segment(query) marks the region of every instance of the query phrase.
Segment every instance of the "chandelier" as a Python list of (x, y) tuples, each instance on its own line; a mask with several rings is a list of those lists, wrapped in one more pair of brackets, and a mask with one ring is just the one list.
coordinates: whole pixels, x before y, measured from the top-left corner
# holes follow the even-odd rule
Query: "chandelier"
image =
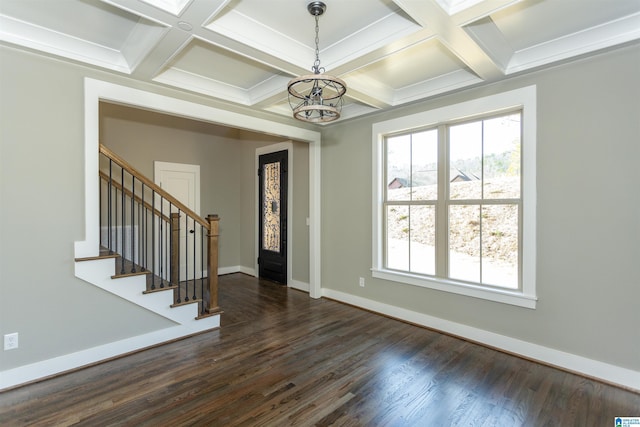
[(326, 5), (320, 1), (313, 1), (307, 5), (308, 12), (315, 17), (315, 53), (316, 59), (311, 69), (314, 74), (304, 75), (290, 80), (288, 84), (289, 102), (292, 109), (294, 118), (302, 121), (318, 123), (334, 121), (340, 117), (343, 101), (342, 97), (346, 92), (347, 88), (344, 81), (331, 75), (324, 74), (325, 69), (320, 66), (319, 51), (319, 18), (326, 10)]

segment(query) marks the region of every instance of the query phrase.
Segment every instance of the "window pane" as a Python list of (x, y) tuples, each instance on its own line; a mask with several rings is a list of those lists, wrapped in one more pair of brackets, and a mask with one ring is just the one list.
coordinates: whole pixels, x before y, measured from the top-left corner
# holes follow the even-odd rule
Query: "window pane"
[(387, 161), (386, 165), (387, 187), (387, 200), (410, 200), (411, 182), (411, 139), (410, 135), (404, 135), (400, 136), (386, 139), (386, 155)]
[(484, 193), (484, 199), (520, 198), (520, 152), (521, 126), (520, 113), (484, 120), (484, 159), (483, 163)]
[(480, 282), (480, 206), (461, 205), (461, 206), (449, 206), (449, 278), (475, 282)]
[(412, 134), (411, 144), (412, 154), (412, 200), (437, 200), (438, 171), (437, 167), (438, 157), (438, 133), (436, 129), (426, 131)]
[(409, 206), (404, 206), (392, 205), (387, 207), (386, 254), (386, 264), (387, 268), (409, 271)]
[(424, 274), (435, 275), (435, 206), (410, 206), (410, 271)]
[(450, 172), (449, 176), (450, 186), (449, 195), (450, 199), (480, 199), (482, 195), (481, 192), (482, 165), (481, 161), (482, 157), (482, 121), (478, 121), (449, 127), (449, 160)]
[(491, 205), (482, 207), (482, 283), (516, 289), (518, 288), (518, 205)]

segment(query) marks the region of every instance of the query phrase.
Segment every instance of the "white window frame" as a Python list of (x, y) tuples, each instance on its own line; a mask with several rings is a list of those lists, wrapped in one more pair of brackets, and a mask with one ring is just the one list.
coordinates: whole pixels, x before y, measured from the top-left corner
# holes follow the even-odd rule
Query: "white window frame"
[[(407, 116), (376, 123), (372, 125), (373, 161), (372, 258), (372, 277), (498, 302), (534, 309), (537, 301), (536, 286), (536, 128), (536, 87), (533, 85)], [(384, 140), (386, 136), (436, 126), (442, 124), (495, 114), (515, 109), (522, 109), (522, 231), (521, 235), (522, 255), (522, 286), (519, 290), (504, 289), (440, 278), (387, 269), (384, 265), (384, 206), (385, 172)]]

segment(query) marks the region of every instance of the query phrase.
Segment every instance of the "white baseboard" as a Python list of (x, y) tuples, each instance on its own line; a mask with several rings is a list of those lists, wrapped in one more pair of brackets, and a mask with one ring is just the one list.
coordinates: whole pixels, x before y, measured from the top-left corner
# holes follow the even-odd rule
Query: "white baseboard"
[(240, 266), (228, 266), (226, 267), (219, 267), (218, 270), (218, 275), (224, 275), (239, 272)]
[(257, 273), (255, 269), (256, 268), (252, 268), (244, 266), (240, 266), (237, 268), (239, 268), (238, 272), (239, 272), (249, 275), (253, 277), (257, 277)]
[(27, 365), (0, 372), (0, 390), (16, 386), (89, 365), (98, 362), (180, 338), (196, 333), (220, 327), (220, 316), (216, 315), (182, 325), (178, 325), (168, 328), (138, 336), (106, 344)]
[(308, 292), (310, 291), (310, 287), (309, 283), (302, 282), (297, 280), (292, 280), (289, 286), (289, 287), (309, 293)]
[[(254, 277), (258, 276), (255, 269), (250, 267), (242, 266), (233, 266), (231, 267), (223, 267), (218, 269), (219, 275), (235, 273), (242, 273)], [(310, 287), (309, 283), (304, 282), (292, 279), (289, 287), (300, 290), (306, 292), (310, 292)]]
[(508, 352), (519, 355), (532, 360), (614, 384), (636, 391), (640, 391), (640, 372), (554, 349), (458, 323), (379, 302), (330, 289), (322, 288), (322, 296), (388, 316), (437, 330)]
[(243, 266), (242, 266), (237, 265), (237, 266), (218, 267), (218, 275), (223, 275), (235, 273), (243, 273), (252, 276), (256, 277), (255, 270), (255, 269)]

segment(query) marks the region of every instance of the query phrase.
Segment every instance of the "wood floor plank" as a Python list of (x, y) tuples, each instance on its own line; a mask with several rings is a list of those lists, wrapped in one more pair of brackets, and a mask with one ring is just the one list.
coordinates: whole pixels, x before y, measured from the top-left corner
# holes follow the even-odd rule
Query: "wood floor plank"
[(640, 415), (640, 395), (628, 391), (499, 352), (460, 339), (384, 317), (333, 301), (310, 299), (307, 294), (241, 274), (220, 277), (220, 304), (224, 311), (221, 328), (41, 382), (0, 393), (0, 426), (305, 426), (545, 426), (566, 425), (591, 427), (610, 425), (615, 416)]

